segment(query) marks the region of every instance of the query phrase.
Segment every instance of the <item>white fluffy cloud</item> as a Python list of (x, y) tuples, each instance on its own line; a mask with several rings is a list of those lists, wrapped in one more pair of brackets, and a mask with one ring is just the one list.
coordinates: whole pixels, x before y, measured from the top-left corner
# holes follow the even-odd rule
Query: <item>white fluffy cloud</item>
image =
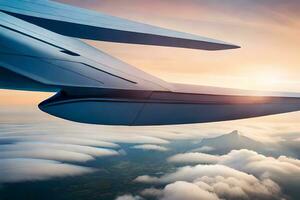
[(43, 180), (55, 177), (72, 176), (84, 174), (93, 172), (95, 170), (91, 168), (78, 166), (70, 164), (67, 164), (56, 161), (36, 159), (12, 158), (7, 159), (0, 159), (0, 182), (13, 182), (28, 181)]
[(193, 152), (189, 153), (178, 154), (173, 156), (168, 159), (169, 162), (178, 163), (202, 163), (213, 164), (218, 162), (219, 158), (219, 156), (212, 155), (208, 154)]
[(196, 163), (201, 164), (206, 163), (222, 165), (250, 174), (252, 174), (257, 177), (269, 178), (279, 183), (283, 183), (287, 182), (292, 183), (300, 183), (300, 176), (295, 176), (295, 174), (300, 174), (300, 160), (289, 158), (285, 156), (281, 156), (277, 158), (269, 157), (259, 154), (253, 151), (247, 150), (234, 150), (229, 153), (225, 155), (220, 156), (216, 156), (208, 154), (200, 153), (190, 153), (178, 154), (169, 158), (169, 162), (180, 163)]
[(162, 191), (162, 195), (159, 195), (160, 199), (167, 200), (171, 199), (175, 200), (179, 199), (192, 200), (204, 199), (211, 200), (217, 200), (226, 199), (230, 200), (237, 199), (281, 199), (282, 196), (280, 188), (275, 182), (270, 179), (263, 179), (261, 180), (253, 176), (225, 166), (219, 165), (199, 165), (192, 167), (184, 167), (179, 169), (175, 172), (158, 178), (152, 177), (138, 177), (135, 181), (150, 183), (167, 183), (166, 187)]
[[(300, 164), (299, 160), (294, 159), (283, 156), (277, 158), (267, 157), (253, 151), (245, 150), (234, 150), (228, 154), (221, 156), (213, 156), (201, 153), (193, 153), (179, 154), (169, 158), (170, 162), (207, 163), (209, 160), (211, 164), (199, 164), (195, 166), (187, 166), (179, 168), (174, 172), (160, 177), (144, 176), (137, 177), (134, 181), (146, 183), (151, 183), (168, 184), (162, 191), (163, 195), (160, 195), (160, 199), (166, 200), (173, 199), (181, 199), (183, 198), (188, 200), (201, 199), (283, 199), (287, 197), (283, 194), (287, 187), (291, 193), (296, 192), (300, 181), (300, 176), (296, 176), (300, 173)], [(184, 198), (182, 194), (189, 195)], [(180, 188), (186, 188), (182, 192)]]
[(288, 184), (291, 189), (300, 183), (300, 176), (297, 176), (297, 174), (300, 174), (300, 169), (299, 160), (282, 156), (278, 157), (280, 158), (267, 157), (252, 151), (244, 150), (238, 151), (234, 150), (228, 154), (220, 157), (219, 164), (225, 165), (230, 167), (247, 173), (252, 174), (257, 177), (266, 178), (271, 179), (284, 186)]
[[(245, 150), (233, 150), (228, 154), (220, 156), (216, 156), (211, 160), (211, 164), (223, 165), (246, 173), (251, 174), (257, 177), (269, 178), (279, 183), (300, 183), (300, 176), (295, 176), (295, 174), (300, 174), (300, 161), (296, 159), (285, 157), (287, 156), (281, 156), (277, 158), (269, 157), (259, 154), (253, 151)], [(207, 162), (207, 157), (212, 156), (208, 154), (190, 153), (185, 154), (179, 154), (185, 162), (191, 163), (193, 158), (198, 158), (193, 162), (202, 164)], [(183, 163), (178, 160), (173, 159), (172, 162), (178, 162)]]
[(137, 149), (152, 151), (168, 151), (169, 149), (165, 147), (157, 145), (147, 144), (143, 144), (145, 145), (136, 145), (131, 148)]
[(173, 183), (167, 185), (162, 191), (162, 195), (158, 197), (162, 200), (178, 200), (182, 199), (189, 200), (198, 200), (202, 199), (211, 200), (222, 200), (226, 199), (231, 200), (238, 199), (236, 200), (249, 199), (260, 199), (258, 200), (268, 199), (273, 200), (278, 199), (282, 199), (281, 196), (280, 190), (278, 185), (270, 180), (264, 180), (260, 182), (258, 180), (252, 183), (234, 178), (225, 178), (221, 176), (215, 177), (203, 177), (192, 182), (182, 181), (177, 181)]
[(163, 195), (161, 199), (164, 200), (198, 200), (202, 199), (209, 200), (219, 200), (219, 198), (215, 194), (205, 190), (195, 184), (181, 181), (179, 181), (174, 183), (167, 185), (163, 191)]

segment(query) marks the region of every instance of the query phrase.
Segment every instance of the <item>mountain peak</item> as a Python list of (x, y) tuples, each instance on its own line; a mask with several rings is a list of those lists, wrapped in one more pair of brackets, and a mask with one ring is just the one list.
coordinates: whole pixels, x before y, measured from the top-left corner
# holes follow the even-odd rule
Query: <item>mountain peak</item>
[(263, 144), (259, 142), (245, 136), (241, 135), (239, 131), (235, 130), (231, 132), (217, 137), (211, 138), (204, 138), (200, 144), (200, 147), (210, 147), (216, 150), (216, 151), (220, 151), (221, 153), (225, 153), (235, 149), (241, 149), (258, 150), (263, 148)]
[(238, 130), (235, 130), (230, 133), (226, 135), (228, 136), (233, 136), (237, 137), (241, 135), (240, 134)]

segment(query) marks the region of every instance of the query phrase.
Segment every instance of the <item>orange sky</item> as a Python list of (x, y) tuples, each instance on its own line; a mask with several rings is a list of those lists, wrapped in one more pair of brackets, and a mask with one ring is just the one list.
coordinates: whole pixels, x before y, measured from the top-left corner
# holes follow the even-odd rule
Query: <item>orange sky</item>
[[(62, 1), (130, 19), (209, 37), (222, 40), (242, 46), (241, 49), (213, 52), (174, 48), (105, 43), (101, 42), (88, 42), (139, 68), (168, 81), (250, 89), (290, 91), (300, 91), (300, 54), (299, 50), (300, 44), (300, 15), (298, 11), (300, 7), (299, 1), (291, 1), (267, 0), (263, 1), (251, 0), (235, 1), (231, 0), (225, 1), (221, 4), (216, 0), (190, 0), (184, 1), (172, 0), (136, 0), (96, 1), (60, 0)], [(43, 99), (47, 98), (50, 94), (42, 93), (15, 92), (0, 90), (0, 105), (35, 104)]]

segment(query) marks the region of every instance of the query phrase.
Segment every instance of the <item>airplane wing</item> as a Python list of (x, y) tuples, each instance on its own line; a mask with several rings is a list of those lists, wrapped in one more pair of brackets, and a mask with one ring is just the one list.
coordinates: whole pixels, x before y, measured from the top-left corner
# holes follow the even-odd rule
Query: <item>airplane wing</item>
[[(53, 21), (47, 19), (48, 14), (45, 5), (49, 5), (49, 9), (56, 6), (63, 7), (71, 12), (73, 8), (48, 1), (18, 0), (0, 1), (0, 27), (0, 88), (39, 91), (45, 91), (58, 92), (55, 96), (39, 104), (40, 109), (52, 115), (68, 120), (85, 123), (112, 125), (160, 125), (211, 122), (247, 118), (294, 111), (300, 110), (300, 96), (296, 94), (272, 93), (257, 93), (246, 91), (218, 88), (168, 83), (146, 73), (88, 45), (78, 39), (70, 37), (63, 32), (64, 28), (60, 26), (59, 30), (47, 26), (52, 23), (56, 24), (60, 21), (75, 20), (63, 15), (64, 11), (56, 10), (59, 17)], [(26, 16), (32, 16), (33, 10), (40, 12), (42, 22), (37, 23), (30, 17), (25, 19), (23, 11), (17, 14), (12, 10), (7, 10), (13, 6), (28, 10)], [(149, 29), (142, 29), (137, 25), (130, 34), (142, 34)], [(204, 45), (199, 42), (195, 48), (205, 48), (216, 43), (207, 41)], [(87, 33), (99, 38), (96, 29), (87, 30)], [(74, 30), (75, 37), (84, 38), (78, 31)], [(159, 32), (148, 34), (155, 38)], [(123, 35), (123, 30), (118, 30), (118, 36)], [(41, 5), (44, 9), (37, 9), (35, 5)], [(176, 42), (167, 44), (170, 46), (180, 44)], [(160, 46), (160, 41), (156, 39), (155, 44)], [(8, 6), (9, 2), (14, 2), (17, 4)], [(86, 22), (78, 20), (84, 27)], [(229, 47), (221, 43), (222, 49)], [(56, 17), (54, 10), (50, 17)], [(104, 26), (101, 23), (92, 28)], [(184, 39), (178, 36), (175, 40)], [(169, 37), (162, 34), (163, 38)], [(123, 42), (128, 41), (124, 37)], [(73, 22), (69, 22), (72, 27)]]
[(136, 22), (115, 17), (96, 12), (63, 4), (46, 0), (0, 0), (0, 10), (9, 14), (57, 33), (68, 36), (73, 37), (96, 40), (114, 42), (153, 45), (188, 48), (210, 50), (218, 50), (239, 48), (238, 46), (220, 41), (191, 34), (180, 32)]

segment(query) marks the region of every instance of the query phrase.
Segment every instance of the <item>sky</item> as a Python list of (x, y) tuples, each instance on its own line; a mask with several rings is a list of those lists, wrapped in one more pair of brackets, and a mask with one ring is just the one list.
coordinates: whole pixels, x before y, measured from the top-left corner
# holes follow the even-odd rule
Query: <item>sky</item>
[[(283, 1), (277, 0), (243, 0), (239, 1), (231, 0), (222, 1), (218, 0), (188, 0), (184, 1), (176, 0), (152, 0), (150, 4), (148, 0), (88, 0), (84, 1), (74, 0), (58, 0), (62, 2), (129, 19), (186, 32), (221, 40), (241, 46), (240, 49), (213, 52), (207, 51), (151, 46), (85, 41), (90, 44), (143, 70), (167, 81), (185, 83), (258, 90), (292, 91), (300, 92), (299, 82), (300, 62), (299, 50), (300, 42), (299, 38), (300, 28), (299, 14), (300, 2), (296, 0)], [(0, 91), (0, 105), (28, 105), (35, 104), (52, 95), (44, 93), (17, 93), (13, 91)]]
[(151, 1), (151, 5), (148, 0), (96, 1), (82, 1), (62, 0), (63, 2), (85, 7), (109, 14), (142, 22), (209, 37), (240, 45), (241, 49), (226, 51), (212, 52), (174, 48), (128, 45), (93, 43), (98, 47), (144, 70), (169, 81), (203, 84), (252, 89), (283, 90), (297, 90), (300, 59), (299, 50), (300, 41), (298, 37), (300, 24), (299, 19), (300, 15), (298, 11), (300, 7), (299, 1), (276, 1), (267, 0), (263, 1), (243, 0), (239, 1), (229, 0), (224, 1), (214, 0), (189, 0), (185, 1), (175, 0)]

